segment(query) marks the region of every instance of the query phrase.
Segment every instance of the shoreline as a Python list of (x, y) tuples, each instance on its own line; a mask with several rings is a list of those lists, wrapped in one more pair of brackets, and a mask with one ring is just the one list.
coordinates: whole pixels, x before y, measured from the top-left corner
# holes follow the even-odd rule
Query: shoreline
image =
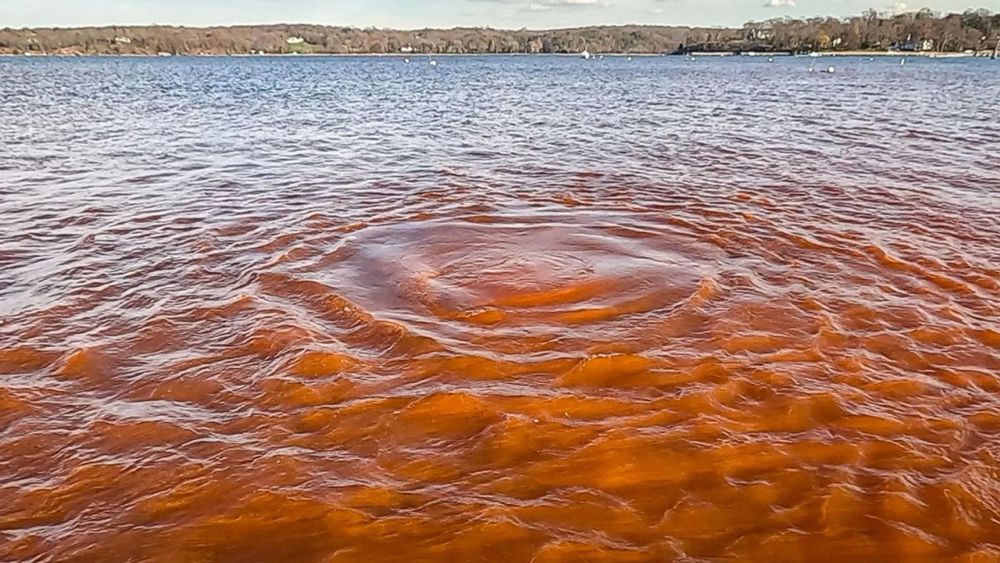
[[(0, 58), (58, 58), (62, 59), (105, 58), (128, 58), (151, 59), (188, 58), (240, 58), (244, 59), (341, 57), (348, 58), (409, 58), (414, 59), (460, 57), (546, 57), (581, 58), (579, 54), (571, 53), (444, 53), (409, 55), (378, 53), (277, 53), (261, 55), (217, 53), (183, 53), (166, 55), (135, 53), (0, 53)], [(795, 55), (788, 53), (773, 53), (755, 52), (751, 53), (705, 52), (683, 54), (633, 53), (595, 53), (591, 58), (611, 57), (616, 58), (692, 57), (697, 58), (722, 58), (727, 57), (750, 58), (768, 58), (772, 57), (791, 58), (848, 57), (896, 57), (903, 58), (916, 57), (930, 59), (955, 59), (990, 58), (991, 53), (921, 53), (873, 51), (853, 51)]]
[[(311, 57), (390, 58), (409, 58), (413, 59), (459, 57), (557, 57), (580, 58), (578, 53), (374, 53), (272, 53), (260, 54), (238, 53), (189, 53), (167, 54), (127, 53), (0, 53), (0, 58), (150, 58), (172, 58), (177, 57), (200, 58), (307, 58)], [(619, 52), (599, 53), (592, 53), (592, 58), (611, 57), (615, 58), (640, 57), (648, 58), (657, 57), (716, 57), (765, 58), (780, 57), (789, 58), (854, 57), (890, 57), (907, 58), (911, 57), (934, 58), (990, 58), (992, 51), (965, 52), (893, 51), (828, 51), (798, 54), (787, 52), (758, 52), (703, 51), (683, 54), (675, 53), (623, 53)]]
[(725, 51), (715, 52), (693, 52), (681, 56), (704, 57), (746, 57), (757, 58), (780, 57), (809, 58), (832, 57), (896, 57), (905, 58), (912, 57), (935, 58), (989, 58), (993, 51), (964, 52), (896, 51), (826, 51), (796, 54), (788, 52), (745, 52), (741, 53)]

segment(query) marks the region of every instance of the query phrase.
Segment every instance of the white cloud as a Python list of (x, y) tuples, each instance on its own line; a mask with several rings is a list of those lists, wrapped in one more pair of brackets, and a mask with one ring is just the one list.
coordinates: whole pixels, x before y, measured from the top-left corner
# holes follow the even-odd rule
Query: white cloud
[(500, 4), (506, 5), (523, 12), (549, 12), (555, 9), (565, 10), (570, 11), (575, 9), (596, 8), (609, 8), (611, 4), (610, 0), (471, 0), (477, 2)]
[(525, 2), (521, 0), (474, 0), (476, 1), (510, 5), (527, 4), (538, 8), (559, 7), (591, 6), (598, 5), (607, 5), (600, 0), (534, 0), (530, 2)]

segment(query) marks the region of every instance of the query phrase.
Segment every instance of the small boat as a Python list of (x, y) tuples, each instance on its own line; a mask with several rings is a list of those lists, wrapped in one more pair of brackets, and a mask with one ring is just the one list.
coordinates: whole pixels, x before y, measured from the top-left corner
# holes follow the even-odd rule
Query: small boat
[(580, 55), (582, 59), (588, 60), (592, 57), (588, 50), (585, 49)]

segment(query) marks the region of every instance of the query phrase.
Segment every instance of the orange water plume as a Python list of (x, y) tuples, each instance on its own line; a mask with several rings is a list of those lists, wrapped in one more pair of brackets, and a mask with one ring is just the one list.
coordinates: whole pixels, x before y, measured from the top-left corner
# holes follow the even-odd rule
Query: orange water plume
[(1000, 561), (1000, 250), (1000, 227), (990, 209), (968, 209), (928, 193), (905, 197), (891, 190), (792, 189), (754, 194), (719, 187), (693, 194), (661, 187), (607, 186), (599, 175), (582, 175), (562, 190), (503, 194), (460, 188), (401, 194), (381, 209), (357, 195), (358, 212), (347, 218), (285, 209), (251, 218), (186, 217), (166, 210), (105, 231), (54, 259), (37, 283), (44, 297), (0, 325), (0, 499), (0, 559), (78, 561), (715, 561)]

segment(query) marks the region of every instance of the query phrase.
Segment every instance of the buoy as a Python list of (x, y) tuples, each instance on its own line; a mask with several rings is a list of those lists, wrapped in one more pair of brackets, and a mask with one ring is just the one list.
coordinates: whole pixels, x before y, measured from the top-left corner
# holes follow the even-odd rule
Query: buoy
[(437, 66), (437, 61), (435, 60), (431, 60), (429, 64), (432, 66)]
[(831, 74), (835, 73), (835, 69), (833, 66), (829, 66), (827, 70), (827, 73)]
[(405, 64), (409, 64), (410, 63), (410, 59), (407, 57), (408, 58), (404, 58), (404, 62)]
[(903, 58), (900, 63), (901, 66), (904, 66), (906, 62), (906, 60), (907, 59)]
[(772, 57), (771, 56), (768, 60), (768, 62), (774, 62), (774, 58)]
[(627, 61), (631, 62), (633, 59), (633, 57), (629, 56), (627, 59)]

